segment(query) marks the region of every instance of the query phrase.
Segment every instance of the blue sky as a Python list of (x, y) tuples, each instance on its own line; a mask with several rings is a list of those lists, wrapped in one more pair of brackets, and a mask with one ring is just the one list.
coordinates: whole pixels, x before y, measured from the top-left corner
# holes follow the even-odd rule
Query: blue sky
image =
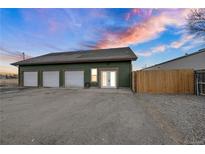
[(9, 64), (22, 59), (21, 52), (25, 52), (27, 58), (37, 56), (51, 52), (56, 52), (108, 48), (128, 46), (134, 51), (139, 58), (136, 62), (133, 62), (133, 69), (139, 69), (145, 66), (149, 66), (184, 55), (186, 53), (191, 53), (205, 47), (204, 40), (193, 38), (193, 35), (189, 34), (185, 28), (186, 22), (186, 18), (190, 12), (190, 9), (0, 9), (0, 52), (1, 56), (0, 71), (17, 72), (16, 68)]

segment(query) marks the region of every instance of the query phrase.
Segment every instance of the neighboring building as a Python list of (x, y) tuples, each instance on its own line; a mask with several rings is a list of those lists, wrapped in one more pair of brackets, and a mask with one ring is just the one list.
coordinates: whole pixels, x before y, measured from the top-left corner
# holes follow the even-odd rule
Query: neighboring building
[(87, 87), (91, 86), (95, 87), (106, 88), (131, 87), (131, 76), (132, 66), (131, 61), (137, 59), (137, 58), (133, 51), (128, 47), (122, 48), (102, 49), (98, 50), (82, 51), (70, 52), (52, 53), (48, 54), (13, 63), (11, 64), (19, 67), (19, 86), (49, 87)]
[(154, 70), (171, 69), (189, 69), (200, 70), (205, 69), (205, 48), (200, 50), (197, 52), (193, 52), (195, 53), (188, 54), (184, 56), (171, 60), (158, 64), (155, 65), (150, 67), (145, 68), (142, 70)]

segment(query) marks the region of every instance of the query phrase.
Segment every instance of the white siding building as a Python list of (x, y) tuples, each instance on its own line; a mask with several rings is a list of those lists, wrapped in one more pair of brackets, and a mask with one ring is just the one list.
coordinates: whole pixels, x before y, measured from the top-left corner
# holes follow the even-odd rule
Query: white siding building
[(196, 52), (171, 60), (158, 64), (154, 65), (155, 66), (148, 67), (142, 70), (154, 70), (171, 69), (189, 69), (200, 70), (205, 69), (205, 48), (203, 49), (202, 49), (197, 52)]

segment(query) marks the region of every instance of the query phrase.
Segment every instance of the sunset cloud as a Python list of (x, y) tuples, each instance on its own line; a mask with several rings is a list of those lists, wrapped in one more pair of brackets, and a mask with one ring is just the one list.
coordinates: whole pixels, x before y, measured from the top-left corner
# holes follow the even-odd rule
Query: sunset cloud
[(164, 45), (160, 45), (152, 48), (148, 51), (141, 51), (135, 52), (139, 55), (137, 56), (149, 57), (147, 56), (152, 56), (154, 54), (159, 53), (166, 52), (166, 50), (171, 49), (178, 49), (182, 47), (188, 43), (192, 43), (190, 44), (186, 47), (183, 47), (188, 50), (189, 49), (192, 47), (196, 46), (197, 44), (201, 44), (202, 42), (202, 40), (193, 40), (194, 35), (182, 35), (182, 36), (179, 40), (171, 42), (171, 43)]
[(130, 12), (126, 14), (125, 19), (128, 20), (133, 16), (135, 15), (139, 15), (141, 13), (141, 9), (139, 8), (134, 8), (134, 10), (133, 8), (131, 12), (130, 10)]
[(5, 54), (0, 53), (1, 54), (0, 59), (1, 62), (14, 62), (18, 61), (23, 60), (23, 57), (21, 56), (17, 56), (13, 55)]
[[(149, 66), (153, 63), (160, 62), (163, 58), (176, 57), (181, 56), (182, 53), (192, 51), (192, 52), (205, 47), (204, 40), (199, 40), (190, 35), (185, 27), (187, 17), (191, 9), (174, 9), (128, 8), (124, 9), (120, 8), (100, 9), (99, 8), (93, 9), (88, 8), (82, 9), (78, 8), (74, 9), (51, 9), (47, 8), (41, 9), (5, 9), (1, 8), (1, 15), (4, 20), (1, 25), (2, 30), (0, 40), (0, 57), (1, 65), (11, 65), (9, 64), (23, 59), (22, 52), (25, 52), (27, 58), (33, 56), (37, 56), (53, 52), (73, 51), (103, 48), (121, 47), (128, 46), (139, 56), (141, 56), (140, 60), (134, 62), (134, 65), (143, 66), (149, 62)], [(153, 55), (160, 55), (158, 56), (151, 56)]]
[(165, 51), (166, 50), (166, 46), (164, 45), (159, 45), (159, 46), (152, 48), (152, 52), (155, 53), (160, 53)]
[(150, 17), (152, 14), (152, 10), (154, 9), (145, 9), (137, 8), (133, 8), (131, 11), (126, 14), (125, 19), (126, 20), (128, 20), (135, 16), (142, 16), (144, 18)]
[(52, 20), (50, 21), (49, 21), (48, 25), (49, 23), (49, 29), (51, 32), (55, 32), (56, 31), (58, 26), (57, 22), (56, 22)]
[(49, 34), (50, 33), (61, 32), (70, 27), (73, 26), (73, 22), (69, 14), (63, 9), (55, 9), (55, 12), (54, 10), (46, 9), (42, 9), (34, 8), (36, 9), (27, 10), (25, 9), (21, 10), (22, 16), (26, 22), (35, 23), (36, 26), (46, 27), (45, 28)]
[(167, 26), (181, 26), (184, 24), (183, 20), (185, 20), (185, 16), (186, 16), (188, 12), (185, 8), (185, 10), (169, 11), (160, 13), (159, 15), (154, 16), (154, 15), (144, 21), (140, 23), (137, 23), (132, 26), (129, 27), (125, 30), (121, 32), (115, 32), (117, 33), (111, 32), (107, 32), (105, 33), (103, 38), (98, 42), (97, 43), (95, 47), (98, 48), (106, 48), (117, 47), (128, 46), (132, 44), (141, 43), (157, 38), (160, 34), (161, 33), (165, 31)]
[(151, 51), (145, 51), (143, 52), (135, 52), (137, 56), (148, 57), (152, 55), (154, 53)]
[(172, 42), (170, 45), (171, 48), (179, 48), (186, 44), (188, 42), (193, 39), (194, 36), (192, 35), (183, 35), (180, 40)]
[(147, 57), (157, 53), (160, 53), (165, 52), (166, 48), (167, 48), (166, 45), (158, 45), (160, 46), (156, 46), (152, 48), (148, 51), (136, 51), (136, 54), (139, 56)]
[[(23, 54), (21, 52), (13, 51), (10, 50), (0, 46), (0, 61), (3, 62), (9, 62), (9, 63), (18, 61), (23, 60)], [(25, 55), (25, 59), (31, 58), (31, 56), (26, 54)]]

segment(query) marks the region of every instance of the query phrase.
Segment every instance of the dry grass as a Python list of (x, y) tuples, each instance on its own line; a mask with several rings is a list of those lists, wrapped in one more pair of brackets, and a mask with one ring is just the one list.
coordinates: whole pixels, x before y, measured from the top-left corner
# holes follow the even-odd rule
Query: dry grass
[(4, 87), (7, 86), (5, 87), (9, 86), (7, 87), (13, 86), (17, 86), (18, 84), (18, 79), (0, 79), (0, 87)]

